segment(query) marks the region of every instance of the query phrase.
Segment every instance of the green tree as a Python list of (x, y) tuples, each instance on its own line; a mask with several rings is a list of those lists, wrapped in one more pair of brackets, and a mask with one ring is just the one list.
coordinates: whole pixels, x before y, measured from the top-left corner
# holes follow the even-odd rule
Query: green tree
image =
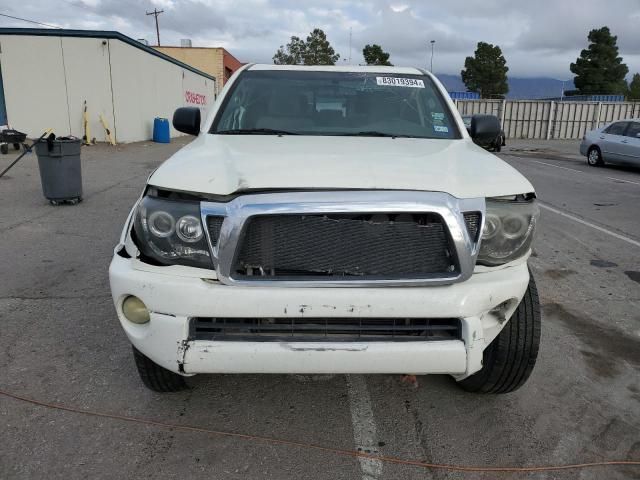
[(629, 85), (628, 98), (632, 100), (640, 100), (640, 73), (635, 73)]
[(306, 48), (304, 56), (304, 65), (335, 65), (336, 62), (340, 57), (331, 46), (323, 30), (316, 28), (307, 36), (306, 43)]
[(627, 94), (627, 86), (625, 78), (628, 72), (628, 66), (622, 62), (622, 58), (618, 56), (617, 37), (612, 35), (607, 26), (589, 31), (588, 39), (590, 43), (587, 49), (583, 49), (576, 62), (570, 64), (570, 71), (575, 74), (574, 83), (578, 91), (582, 94)]
[(483, 42), (478, 42), (477, 47), (474, 53), (474, 57), (466, 57), (465, 62), (465, 67), (461, 72), (462, 79), (468, 90), (480, 93), (483, 98), (494, 97), (503, 97), (508, 92), (507, 73), (509, 69), (506, 65), (506, 61), (499, 46), (490, 44)]
[(285, 64), (294, 65), (298, 64), (311, 65), (335, 65), (335, 63), (340, 57), (331, 46), (323, 30), (316, 28), (307, 36), (306, 41), (296, 36), (292, 36), (290, 42), (283, 47), (282, 44), (273, 57), (274, 64)]
[(363, 54), (365, 61), (367, 65), (382, 65), (393, 66), (389, 61), (390, 54), (384, 51), (380, 45), (374, 44), (371, 45), (367, 44), (363, 50)]
[(285, 46), (281, 46), (273, 57), (274, 64), (282, 64), (291, 65), (302, 64), (304, 61), (304, 57), (306, 49), (306, 45), (303, 40), (296, 36), (292, 36), (290, 42)]

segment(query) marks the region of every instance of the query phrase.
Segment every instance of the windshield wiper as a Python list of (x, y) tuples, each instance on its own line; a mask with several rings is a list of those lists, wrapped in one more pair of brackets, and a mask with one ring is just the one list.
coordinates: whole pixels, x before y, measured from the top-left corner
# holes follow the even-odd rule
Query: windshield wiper
[(336, 135), (343, 136), (353, 136), (374, 137), (379, 137), (402, 138), (419, 138), (411, 135), (401, 134), (394, 134), (377, 131), (361, 131), (357, 132), (352, 132), (340, 133)]
[(298, 135), (298, 133), (288, 131), (284, 130), (265, 128), (253, 128), (249, 129), (237, 129), (223, 130), (214, 132), (218, 134), (237, 135), (241, 135), (245, 134), (250, 135), (254, 134), (255, 135)]

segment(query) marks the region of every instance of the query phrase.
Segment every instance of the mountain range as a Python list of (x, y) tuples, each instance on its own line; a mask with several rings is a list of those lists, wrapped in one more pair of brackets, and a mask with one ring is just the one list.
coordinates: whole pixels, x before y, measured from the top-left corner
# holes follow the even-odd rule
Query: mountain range
[[(563, 86), (563, 81), (547, 77), (529, 78), (524, 78), (508, 77), (509, 91), (505, 98), (510, 99), (531, 99), (559, 97)], [(459, 75), (437, 74), (438, 79), (442, 82), (448, 91), (466, 91), (466, 88)], [(574, 88), (572, 79), (564, 82), (564, 89), (569, 90)]]

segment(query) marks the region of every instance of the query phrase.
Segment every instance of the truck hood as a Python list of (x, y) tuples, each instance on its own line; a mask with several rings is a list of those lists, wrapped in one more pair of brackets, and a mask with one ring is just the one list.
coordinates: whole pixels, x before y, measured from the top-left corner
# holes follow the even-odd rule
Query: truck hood
[(445, 192), (459, 198), (487, 197), (526, 193), (534, 190), (530, 182), (508, 164), (477, 146), (469, 139), (456, 140), (365, 137), (242, 135), (220, 135), (202, 134), (191, 143), (179, 151), (159, 167), (148, 180), (150, 185), (173, 190), (221, 195), (228, 195), (238, 191), (280, 189), (370, 189), (432, 191)]

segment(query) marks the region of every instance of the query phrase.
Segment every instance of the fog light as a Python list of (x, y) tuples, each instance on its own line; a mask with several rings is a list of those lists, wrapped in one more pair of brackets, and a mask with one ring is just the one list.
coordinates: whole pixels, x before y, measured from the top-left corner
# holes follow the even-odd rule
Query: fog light
[(133, 323), (139, 324), (143, 324), (149, 322), (150, 318), (149, 312), (147, 308), (143, 302), (138, 298), (134, 296), (128, 296), (124, 301), (122, 307), (124, 315), (127, 319)]

